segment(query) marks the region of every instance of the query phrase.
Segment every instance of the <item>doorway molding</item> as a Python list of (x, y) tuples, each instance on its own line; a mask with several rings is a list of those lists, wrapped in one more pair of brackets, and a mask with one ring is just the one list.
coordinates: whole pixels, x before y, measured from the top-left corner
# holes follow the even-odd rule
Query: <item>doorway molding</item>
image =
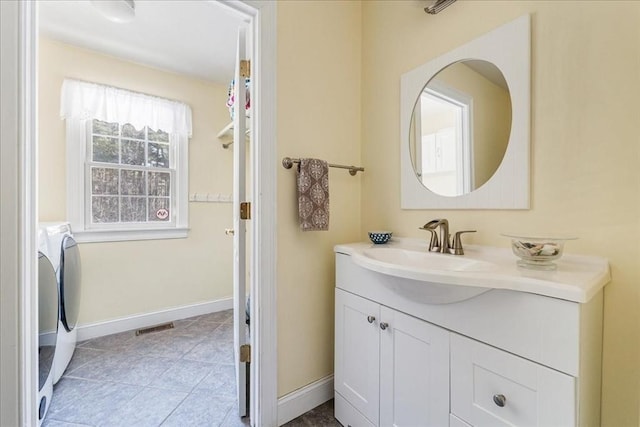
[[(36, 1), (2, 2), (2, 35), (3, 59), (1, 66), (3, 96), (1, 102), (3, 116), (0, 136), (2, 143), (2, 261), (2, 365), (2, 398), (3, 420), (15, 420), (21, 426), (37, 426), (37, 279), (36, 275), (37, 153), (37, 24)], [(251, 275), (252, 318), (256, 320), (251, 339), (253, 362), (251, 366), (251, 425), (270, 427), (277, 424), (276, 228), (276, 3), (250, 0), (215, 1), (220, 4), (245, 16), (250, 29), (255, 77), (252, 82), (255, 99), (252, 168), (253, 219)], [(15, 401), (17, 408), (8, 406)]]
[(37, 300), (36, 214), (37, 210), (36, 189), (37, 175), (36, 164), (36, 7), (32, 1), (15, 2), (0, 2), (2, 59), (0, 69), (2, 95), (0, 99), (1, 121), (0, 133), (1, 149), (1, 170), (0, 188), (2, 196), (1, 217), (1, 239), (0, 306), (1, 318), (0, 381), (0, 424), (28, 426), (37, 425)]

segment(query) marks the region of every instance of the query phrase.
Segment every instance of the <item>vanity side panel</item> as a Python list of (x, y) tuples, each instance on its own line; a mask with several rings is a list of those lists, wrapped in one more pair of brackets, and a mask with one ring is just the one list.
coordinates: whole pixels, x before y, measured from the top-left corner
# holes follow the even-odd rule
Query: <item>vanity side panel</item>
[(425, 284), (421, 282), (375, 273), (354, 264), (349, 255), (336, 253), (336, 286), (343, 289), (427, 321), (561, 371), (578, 377), (579, 369), (580, 304), (523, 292), (500, 290), (492, 290), (468, 300), (450, 304), (427, 304), (418, 302), (410, 296), (404, 296), (397, 290)]
[(581, 353), (578, 383), (578, 391), (579, 395), (578, 402), (579, 425), (583, 427), (600, 426), (601, 412), (602, 355), (603, 325), (603, 291), (601, 290), (587, 303), (581, 305), (580, 316), (580, 349)]

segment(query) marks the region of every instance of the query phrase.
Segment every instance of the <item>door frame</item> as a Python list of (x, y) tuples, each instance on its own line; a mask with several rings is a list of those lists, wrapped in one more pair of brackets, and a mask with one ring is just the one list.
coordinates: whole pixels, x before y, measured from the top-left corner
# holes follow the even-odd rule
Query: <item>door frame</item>
[(439, 81), (433, 81), (429, 82), (429, 86), (422, 93), (460, 108), (456, 121), (456, 151), (458, 154), (456, 157), (456, 172), (458, 184), (457, 190), (462, 192), (459, 194), (465, 194), (475, 189), (474, 151), (473, 122), (474, 105), (472, 96), (453, 87)]
[[(18, 2), (2, 2), (2, 32), (3, 60), (0, 65), (3, 94), (1, 102), (3, 124), (0, 135), (2, 143), (2, 249), (3, 264), (2, 279), (2, 368), (2, 397), (3, 421), (15, 419), (21, 426), (37, 426), (37, 259), (36, 254), (37, 196), (37, 15), (35, 2), (22, 1)], [(251, 0), (216, 1), (220, 4), (245, 16), (250, 30), (253, 68), (252, 93), (254, 100), (252, 171), (253, 217), (251, 276), (252, 333), (251, 396), (251, 423), (255, 426), (277, 426), (277, 398), (276, 255), (276, 40), (276, 3)], [(18, 407), (5, 407), (6, 402), (16, 402)]]

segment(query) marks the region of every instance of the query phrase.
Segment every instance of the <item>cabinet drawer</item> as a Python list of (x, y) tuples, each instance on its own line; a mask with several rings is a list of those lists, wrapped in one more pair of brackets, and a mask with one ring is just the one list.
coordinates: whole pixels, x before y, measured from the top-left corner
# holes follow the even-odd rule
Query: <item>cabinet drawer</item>
[(564, 426), (576, 426), (575, 403), (575, 378), (479, 342), (452, 333), (451, 341), (451, 413), (475, 427), (492, 426), (538, 426), (543, 427)]
[(374, 427), (374, 425), (368, 420), (342, 397), (339, 393), (335, 393), (334, 405), (335, 417), (344, 427)]

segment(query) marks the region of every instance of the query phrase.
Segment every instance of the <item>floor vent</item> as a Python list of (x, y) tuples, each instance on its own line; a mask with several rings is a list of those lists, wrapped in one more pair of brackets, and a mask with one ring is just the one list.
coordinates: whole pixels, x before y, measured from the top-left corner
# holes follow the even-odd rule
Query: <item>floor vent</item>
[(138, 329), (135, 334), (137, 336), (150, 333), (157, 332), (169, 329), (173, 329), (175, 327), (174, 326), (173, 322), (163, 324), (154, 326), (146, 328)]

